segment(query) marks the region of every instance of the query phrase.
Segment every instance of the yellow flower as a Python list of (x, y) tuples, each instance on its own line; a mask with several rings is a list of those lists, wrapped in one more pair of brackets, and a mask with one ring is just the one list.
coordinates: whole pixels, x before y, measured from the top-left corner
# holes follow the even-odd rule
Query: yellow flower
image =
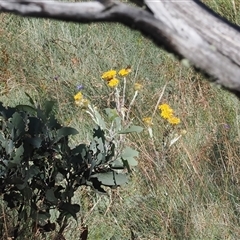
[(162, 117), (167, 120), (170, 124), (176, 125), (180, 123), (180, 119), (174, 116), (174, 113), (172, 108), (167, 104), (162, 104), (158, 107), (161, 111), (161, 117)]
[(84, 98), (83, 97), (82, 93), (80, 92), (78, 92), (74, 97), (75, 103), (77, 106), (86, 107), (88, 106), (90, 102), (88, 102), (90, 101)]
[(161, 104), (161, 106), (160, 104), (158, 108), (163, 111), (173, 111), (169, 105), (167, 104)]
[(122, 69), (118, 72), (118, 76), (119, 75), (123, 77), (127, 76), (131, 71), (131, 67), (129, 65), (129, 67)]
[(164, 119), (168, 119), (172, 117), (173, 117), (173, 108), (172, 110), (168, 104), (161, 104), (163, 105), (159, 105), (159, 109), (161, 110), (161, 115)]
[(172, 116), (174, 117), (171, 117), (167, 119), (170, 124), (175, 125), (179, 124), (180, 123), (180, 119), (176, 117)]
[(173, 117), (173, 113), (170, 111), (165, 111), (167, 110), (161, 112), (161, 117), (165, 119), (169, 119), (169, 118)]
[(109, 70), (111, 71), (104, 72), (101, 77), (103, 79), (107, 81), (109, 81), (115, 77), (117, 73), (115, 70)]
[(141, 120), (145, 123), (144, 124), (148, 126), (152, 126), (153, 124), (152, 122), (152, 118), (150, 117), (146, 117)]
[(111, 79), (108, 83), (108, 86), (114, 88), (112, 87), (117, 87), (119, 83), (119, 80), (115, 78)]
[(138, 83), (135, 83), (134, 86), (135, 91), (139, 91), (143, 89), (143, 85)]
[(83, 98), (83, 96), (81, 92), (79, 92), (74, 96), (74, 100), (77, 101), (81, 101)]

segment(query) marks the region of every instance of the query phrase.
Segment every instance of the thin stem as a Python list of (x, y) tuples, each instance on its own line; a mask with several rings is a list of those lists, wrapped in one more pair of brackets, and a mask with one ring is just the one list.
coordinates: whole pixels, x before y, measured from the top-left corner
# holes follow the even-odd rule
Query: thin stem
[(122, 98), (121, 111), (123, 119), (124, 121), (125, 119), (125, 106), (124, 108), (125, 104), (125, 100), (126, 86), (126, 77), (124, 77), (123, 80), (124, 80), (123, 91)]
[(115, 90), (115, 99), (117, 112), (120, 114), (121, 113), (121, 109), (120, 98), (119, 90), (117, 87)]
[(158, 108), (158, 104), (159, 105), (165, 91), (167, 84), (167, 82), (163, 87), (163, 88), (158, 100), (153, 113), (152, 116), (152, 120), (155, 115)]
[(129, 105), (129, 108), (128, 108), (126, 120), (130, 119), (129, 118), (130, 111), (132, 106), (133, 105), (138, 94), (138, 90), (137, 92), (136, 90), (132, 100)]

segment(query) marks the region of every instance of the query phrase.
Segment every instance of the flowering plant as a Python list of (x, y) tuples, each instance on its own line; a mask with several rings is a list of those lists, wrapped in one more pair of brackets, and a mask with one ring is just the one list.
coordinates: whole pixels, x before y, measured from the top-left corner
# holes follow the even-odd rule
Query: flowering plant
[(118, 172), (121, 168), (123, 172), (125, 168), (130, 171), (131, 166), (136, 166), (137, 162), (135, 158), (138, 156), (138, 152), (130, 147), (126, 145), (126, 140), (125, 135), (131, 133), (136, 132), (140, 133), (143, 129), (142, 127), (133, 125), (130, 117), (130, 113), (131, 107), (134, 103), (139, 91), (142, 89), (142, 85), (139, 83), (135, 83), (134, 88), (134, 95), (127, 109), (125, 106), (126, 92), (126, 87), (127, 83), (126, 78), (131, 72), (131, 68), (127, 67), (120, 70), (121, 71), (111, 70), (105, 72), (101, 75), (101, 79), (105, 81), (110, 89), (113, 89), (114, 103), (115, 101), (116, 108), (105, 108), (105, 115), (107, 118), (103, 118), (103, 113), (100, 113), (96, 107), (92, 105), (89, 101), (85, 99), (81, 91), (74, 95), (74, 100), (76, 105), (86, 109), (86, 113), (90, 115), (95, 124), (104, 132), (106, 141), (105, 144), (109, 141), (113, 144), (113, 157), (110, 161), (111, 166), (118, 166)]

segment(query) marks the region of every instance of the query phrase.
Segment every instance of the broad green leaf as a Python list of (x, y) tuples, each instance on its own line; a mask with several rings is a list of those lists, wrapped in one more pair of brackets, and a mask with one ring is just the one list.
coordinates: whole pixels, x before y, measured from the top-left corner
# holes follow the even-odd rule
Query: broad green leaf
[(36, 135), (34, 134), (38, 134), (42, 133), (43, 127), (44, 129), (44, 125), (43, 123), (39, 118), (33, 117), (29, 117), (28, 120), (29, 120), (28, 127), (28, 133), (32, 136)]
[(15, 141), (21, 136), (25, 133), (25, 129), (26, 125), (23, 119), (23, 118), (20, 113), (16, 112), (15, 112), (12, 117), (12, 120), (11, 121), (15, 129), (13, 132), (14, 132), (13, 140)]
[(49, 117), (50, 113), (51, 114), (53, 107), (55, 103), (54, 101), (46, 101), (44, 105), (44, 108), (46, 117)]
[(138, 157), (139, 153), (139, 152), (135, 150), (130, 147), (126, 147), (123, 151), (122, 156), (123, 159), (126, 159), (130, 157)]
[(135, 150), (129, 147), (126, 147), (123, 151), (122, 156), (121, 154), (122, 159), (126, 160), (130, 166), (137, 166), (138, 163), (137, 162), (135, 159), (135, 157), (138, 157), (138, 153), (139, 155), (138, 151)]
[(49, 129), (60, 129), (61, 127), (61, 126), (58, 122), (54, 115), (50, 115), (47, 122), (47, 125)]
[(143, 128), (139, 126), (131, 125), (133, 126), (131, 126), (128, 128), (119, 132), (119, 134), (125, 134), (134, 132), (139, 133), (143, 130)]
[(113, 121), (117, 116), (118, 118), (118, 114), (116, 110), (116, 109), (106, 108), (105, 111), (110, 121)]
[(95, 140), (97, 143), (97, 147), (100, 151), (102, 153), (106, 152), (105, 151), (104, 143), (103, 142), (101, 138), (95, 138)]
[(31, 179), (33, 177), (37, 177), (37, 176), (40, 172), (40, 170), (38, 166), (33, 165), (29, 168), (28, 173), (28, 179)]
[(15, 107), (17, 108), (16, 109), (19, 111), (23, 111), (31, 114), (35, 114), (36, 113), (36, 109), (34, 107), (27, 105), (19, 105)]
[(40, 106), (38, 106), (37, 109), (37, 118), (44, 122), (44, 123), (47, 122), (47, 116), (46, 116), (44, 111), (41, 109), (40, 110)]
[(53, 189), (50, 189), (46, 190), (46, 199), (50, 202), (56, 204), (57, 204), (58, 201), (54, 194), (54, 193)]
[(121, 131), (122, 127), (122, 119), (120, 117), (116, 117), (114, 120), (115, 124), (115, 131), (117, 132)]
[(6, 142), (5, 137), (3, 132), (0, 132), (0, 140), (1, 144), (5, 142), (5, 140)]
[(20, 147), (16, 148), (13, 158), (14, 159), (9, 162), (12, 164), (19, 165), (21, 163), (23, 152), (24, 154), (24, 150), (23, 143)]
[(97, 145), (95, 141), (92, 141), (89, 146), (89, 149), (94, 153), (92, 154), (96, 154), (97, 150)]
[(45, 212), (46, 213), (39, 213), (37, 216), (38, 224), (41, 226), (45, 226), (43, 225), (47, 224), (50, 219), (51, 215), (49, 213)]
[(57, 129), (57, 133), (56, 131), (57, 135), (54, 141), (54, 143), (58, 142), (61, 138), (71, 135), (75, 135), (78, 134), (78, 131), (75, 129), (71, 127), (64, 127), (62, 128), (58, 130)]
[(117, 173), (113, 171), (112, 172), (100, 173), (95, 174), (90, 177), (92, 178), (96, 178), (103, 184), (101, 185), (112, 186), (121, 185), (127, 182), (128, 180), (125, 174)]
[(81, 144), (77, 146), (73, 149), (72, 150), (72, 154), (75, 155), (81, 154), (83, 156), (87, 155), (86, 154), (86, 147), (87, 149), (86, 144)]
[(104, 162), (105, 159), (105, 155), (101, 153), (98, 153), (97, 158), (96, 165), (98, 165)]
[(25, 128), (25, 124), (22, 117), (20, 113), (16, 112), (15, 112), (12, 117), (12, 122), (13, 126), (17, 129), (22, 129), (24, 130)]
[(129, 166), (133, 166), (133, 167), (138, 165), (138, 162), (134, 159), (136, 158), (129, 158), (125, 160), (128, 162)]
[(31, 145), (35, 148), (40, 148), (42, 144), (42, 140), (43, 142), (42, 138), (37, 136), (38, 137), (29, 138), (29, 141)]
[(11, 155), (13, 151), (14, 145), (12, 140), (10, 139), (6, 141), (5, 150), (7, 154)]
[(124, 169), (124, 167), (123, 163), (121, 159), (117, 159), (111, 163), (111, 168), (114, 169)]
[(106, 125), (104, 120), (100, 114), (96, 109), (94, 109), (94, 113), (95, 119), (96, 124), (100, 126), (101, 129), (105, 130), (106, 129)]

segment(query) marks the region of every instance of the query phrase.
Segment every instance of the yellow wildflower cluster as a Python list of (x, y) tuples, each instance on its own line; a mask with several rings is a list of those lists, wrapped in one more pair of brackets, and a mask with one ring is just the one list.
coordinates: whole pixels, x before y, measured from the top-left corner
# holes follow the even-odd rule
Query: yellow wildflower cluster
[(114, 78), (115, 78), (115, 77), (117, 73), (115, 70), (109, 70), (111, 71), (104, 72), (102, 75), (102, 79), (107, 80), (105, 81), (109, 81)]
[(167, 120), (170, 124), (175, 125), (179, 124), (180, 123), (180, 119), (174, 116), (174, 113), (172, 108), (167, 104), (162, 104), (158, 106), (160, 107), (159, 108), (161, 111), (161, 117), (162, 117)]
[(79, 92), (75, 95), (74, 96), (75, 104), (78, 106), (85, 108), (89, 105), (89, 100), (85, 99), (82, 94), (83, 93)]
[[(119, 82), (120, 81), (116, 78), (117, 72), (118, 71), (113, 70), (109, 70), (109, 71), (103, 73), (101, 77), (103, 80), (107, 81), (107, 84), (108, 86), (113, 88), (118, 86)], [(121, 69), (118, 73), (118, 74), (120, 77), (124, 77), (128, 75), (131, 71), (131, 68), (130, 67), (126, 67), (128, 68)]]

